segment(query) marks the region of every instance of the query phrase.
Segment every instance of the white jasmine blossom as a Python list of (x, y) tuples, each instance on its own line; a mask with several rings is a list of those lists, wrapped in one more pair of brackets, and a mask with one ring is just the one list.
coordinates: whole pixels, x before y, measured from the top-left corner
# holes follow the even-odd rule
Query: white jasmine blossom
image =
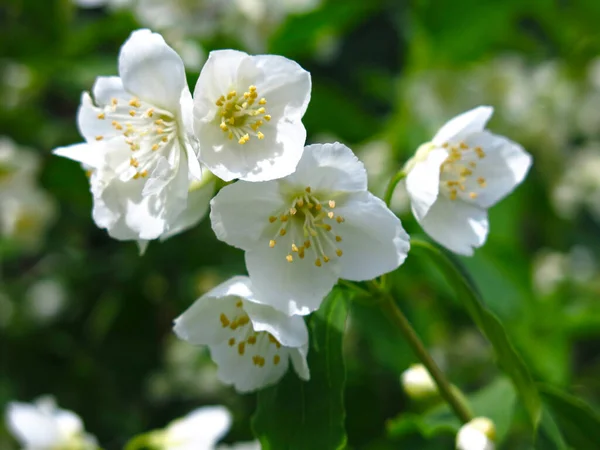
[(226, 181), (238, 178), (249, 181), (263, 181), (283, 177), (293, 172), (302, 154), (307, 131), (301, 121), (309, 102), (311, 86), (310, 74), (294, 62), (281, 56), (269, 55), (252, 56), (240, 51), (223, 50), (211, 52), (201, 72), (194, 93), (194, 130), (200, 144), (203, 162), (216, 175)]
[(179, 226), (178, 221), (188, 204), (188, 188), (190, 183), (202, 177), (191, 129), (192, 99), (187, 85), (183, 63), (175, 51), (167, 45), (161, 36), (148, 30), (134, 31), (122, 47), (119, 57), (119, 77), (98, 77), (93, 89), (94, 101), (88, 93), (83, 93), (77, 123), (86, 143), (56, 149), (53, 153), (78, 161), (90, 169), (91, 190), (94, 198), (93, 217), (98, 227), (107, 229), (110, 236), (120, 240), (151, 240), (163, 236)]
[(403, 262), (409, 249), (409, 239), (397, 217), (377, 198), (367, 191), (367, 176), (363, 165), (347, 146), (337, 143), (306, 146), (295, 173), (279, 180), (260, 183), (237, 182), (222, 189), (211, 202), (211, 219), (213, 228), (218, 238), (245, 251), (246, 265), (256, 293), (256, 301), (272, 306), (288, 314), (306, 314), (317, 309), (339, 278), (356, 281), (369, 280), (395, 269)]
[(480, 417), (472, 420), (468, 423), (462, 426), (457, 435), (456, 444), (457, 450), (495, 450), (495, 444), (496, 434), (495, 427), (492, 421), (484, 417)]
[(403, 387), (409, 397), (416, 399), (421, 399), (436, 395), (438, 391), (437, 386), (426, 368), (421, 364), (415, 364), (410, 366), (407, 370), (402, 373), (401, 378)]
[(306, 360), (308, 349), (308, 332), (302, 317), (298, 316), (289, 317), (269, 306), (258, 303), (249, 278), (238, 276), (226, 281), (198, 299), (191, 307), (175, 320), (174, 331), (182, 339), (192, 344), (208, 346), (212, 357), (218, 367), (218, 377), (222, 382), (232, 385), (240, 392), (250, 392), (275, 383), (286, 373), (290, 359), (294, 369), (301, 379), (309, 380), (309, 371)]
[(19, 442), (25, 450), (90, 450), (98, 448), (94, 437), (85, 433), (82, 421), (75, 413), (67, 410), (59, 409), (51, 397), (42, 397), (32, 404), (16, 402), (9, 403), (6, 412), (6, 422), (9, 430)]
[(473, 249), (483, 245), (487, 237), (489, 227), (487, 209), (509, 194), (525, 177), (531, 165), (531, 156), (518, 144), (504, 137), (495, 135), (484, 129), (493, 111), (492, 107), (483, 106), (471, 110), (456, 117), (445, 124), (430, 142), (421, 146), (405, 168), (407, 174), (406, 183), (414, 216), (424, 229), (433, 239), (453, 252), (464, 255), (473, 255)]
[(224, 406), (209, 406), (199, 408), (191, 412), (185, 416), (174, 421), (167, 426), (166, 429), (155, 434), (152, 440), (153, 445), (162, 450), (213, 450), (220, 439), (226, 434), (230, 427), (232, 420), (230, 412)]

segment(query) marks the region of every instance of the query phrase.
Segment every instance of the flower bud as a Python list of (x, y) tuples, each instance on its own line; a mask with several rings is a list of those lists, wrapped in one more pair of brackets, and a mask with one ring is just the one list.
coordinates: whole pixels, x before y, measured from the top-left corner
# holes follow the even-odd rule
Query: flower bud
[(420, 364), (413, 364), (407, 370), (403, 372), (401, 378), (404, 389), (410, 398), (417, 400), (419, 400), (434, 396), (438, 393), (437, 386), (424, 366)]
[(479, 417), (472, 420), (468, 423), (462, 426), (457, 435), (456, 444), (457, 450), (495, 450), (496, 429), (494, 424), (490, 419), (483, 417)]

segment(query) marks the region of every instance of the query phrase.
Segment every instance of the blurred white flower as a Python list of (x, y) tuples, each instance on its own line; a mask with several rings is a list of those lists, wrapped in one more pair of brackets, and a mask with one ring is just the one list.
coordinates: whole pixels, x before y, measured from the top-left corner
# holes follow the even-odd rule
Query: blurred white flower
[(456, 253), (471, 256), (474, 248), (482, 246), (487, 237), (489, 227), (487, 209), (509, 194), (525, 177), (531, 164), (531, 156), (520, 146), (507, 138), (492, 134), (484, 129), (493, 111), (491, 107), (478, 107), (454, 118), (445, 124), (429, 143), (423, 144), (406, 166), (406, 185), (410, 197), (413, 214), (426, 232), (437, 242)]
[(28, 289), (26, 295), (28, 315), (38, 322), (47, 322), (52, 320), (58, 316), (64, 309), (66, 302), (66, 292), (64, 286), (58, 280), (51, 278), (48, 278), (35, 281)]
[(36, 178), (38, 167), (37, 157), (34, 153), (17, 147), (10, 139), (1, 136), (0, 141), (0, 234), (6, 239), (13, 241), (19, 246), (28, 250), (35, 250), (42, 242), (45, 230), (55, 216), (55, 205), (52, 198), (38, 187)]
[(246, 265), (256, 293), (256, 301), (272, 306), (288, 314), (307, 314), (317, 309), (339, 278), (357, 281), (369, 280), (395, 269), (405, 260), (409, 247), (409, 239), (399, 220), (381, 200), (367, 191), (367, 176), (363, 165), (347, 146), (336, 143), (307, 146), (295, 172), (290, 176), (274, 181), (259, 183), (237, 182), (222, 189), (211, 202), (211, 223), (218, 238), (245, 251)]
[(121, 8), (132, 5), (136, 0), (72, 0), (76, 5), (82, 8), (96, 8), (106, 6), (116, 9), (117, 8)]
[(163, 237), (178, 228), (188, 204), (188, 189), (190, 182), (201, 179), (201, 170), (197, 157), (191, 127), (192, 100), (187, 84), (182, 60), (161, 36), (148, 30), (136, 30), (121, 48), (119, 59), (119, 77), (98, 77), (93, 90), (96, 105), (88, 93), (83, 94), (78, 119), (79, 128), (87, 143), (55, 149), (54, 153), (77, 161), (91, 168), (91, 190), (94, 198), (93, 217), (98, 227), (107, 229), (110, 236), (117, 239), (144, 241)]
[(290, 317), (268, 306), (258, 303), (249, 278), (238, 276), (226, 281), (198, 299), (191, 307), (175, 320), (174, 330), (178, 337), (192, 344), (208, 346), (212, 357), (218, 367), (218, 377), (223, 382), (234, 386), (237, 391), (242, 392), (254, 391), (275, 383), (286, 373), (290, 359), (294, 369), (303, 380), (309, 380), (309, 371), (306, 360), (308, 349), (308, 331), (302, 317), (298, 316)]
[(170, 423), (163, 432), (158, 432), (158, 437), (153, 444), (162, 450), (213, 450), (220, 439), (226, 434), (230, 427), (232, 419), (229, 411), (224, 406), (210, 406), (198, 408), (185, 416)]
[(456, 446), (457, 450), (495, 450), (495, 444), (496, 434), (495, 427), (492, 421), (484, 417), (480, 417), (472, 420), (468, 423), (462, 426), (457, 435), (456, 442)]
[(294, 62), (284, 57), (273, 55), (251, 56), (242, 52), (231, 50), (212, 51), (202, 70), (194, 91), (194, 130), (200, 144), (202, 161), (216, 175), (226, 181), (238, 178), (249, 181), (263, 181), (283, 177), (293, 172), (302, 154), (307, 131), (301, 121), (310, 100), (311, 83), (310, 74)]
[(219, 445), (216, 450), (261, 450), (261, 446), (259, 441), (253, 441), (249, 442), (242, 442), (229, 445)]
[(51, 397), (42, 397), (32, 404), (16, 402), (9, 403), (6, 413), (6, 421), (8, 429), (26, 450), (92, 450), (98, 448), (95, 438), (85, 432), (81, 419), (74, 413), (67, 410), (59, 409)]
[(554, 294), (560, 285), (566, 281), (572, 281), (578, 283), (586, 283), (593, 279), (596, 275), (597, 265), (593, 252), (588, 248), (581, 246), (573, 246), (568, 253), (563, 253), (547, 249), (543, 249), (536, 254), (533, 260), (532, 267), (532, 272), (533, 286), (536, 292), (543, 296)]
[(12, 109), (17, 107), (25, 99), (27, 90), (32, 84), (33, 77), (31, 71), (28, 66), (9, 59), (0, 59), (0, 109)]
[(437, 386), (426, 368), (421, 364), (414, 364), (401, 374), (402, 386), (409, 397), (415, 399), (421, 399), (436, 395), (438, 391)]
[(599, 223), (600, 221), (600, 142), (590, 142), (576, 152), (571, 158), (567, 158), (567, 162), (565, 170), (552, 192), (552, 198), (554, 206), (560, 216), (564, 218), (572, 219), (581, 207), (587, 208)]

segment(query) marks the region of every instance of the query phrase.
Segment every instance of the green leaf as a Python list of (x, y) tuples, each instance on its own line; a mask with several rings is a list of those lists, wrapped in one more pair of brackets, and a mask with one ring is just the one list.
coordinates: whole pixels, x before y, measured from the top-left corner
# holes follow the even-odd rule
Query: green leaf
[[(495, 423), (498, 442), (502, 441), (503, 437), (508, 433), (512, 419), (516, 398), (516, 393), (510, 381), (504, 377), (499, 377), (490, 384), (476, 392), (467, 396), (467, 402), (475, 417), (488, 417)], [(462, 425), (446, 404), (442, 404), (421, 415), (406, 413), (388, 422), (387, 427), (389, 436), (398, 437), (414, 431), (420, 432), (424, 437), (429, 438), (445, 433), (455, 435)]]
[(575, 448), (582, 450), (597, 450), (600, 442), (600, 415), (582, 400), (558, 389), (547, 385), (543, 385), (540, 390), (544, 401), (551, 411), (556, 422), (563, 433), (568, 444)]
[(563, 437), (553, 417), (545, 407), (542, 412), (541, 420), (538, 432), (536, 437), (535, 450), (569, 450), (569, 448), (565, 442)]
[(542, 405), (538, 390), (527, 367), (510, 341), (500, 320), (484, 305), (476, 288), (464, 268), (439, 249), (428, 243), (412, 238), (411, 243), (413, 247), (424, 249), (430, 252), (443, 271), (447, 278), (456, 289), (458, 295), (476, 325), (493, 346), (498, 363), (504, 371), (511, 379), (528, 413), (533, 426), (537, 428), (541, 417)]
[(320, 309), (310, 317), (311, 343), (308, 359), (311, 376), (310, 381), (304, 382), (290, 369), (285, 377), (275, 386), (262, 390), (258, 395), (258, 406), (252, 422), (255, 435), (260, 441), (263, 450), (301, 450), (309, 448), (334, 450), (344, 448), (346, 444), (344, 397), (345, 369), (342, 351), (343, 336), (347, 314), (347, 306), (341, 290), (334, 290), (325, 300)]

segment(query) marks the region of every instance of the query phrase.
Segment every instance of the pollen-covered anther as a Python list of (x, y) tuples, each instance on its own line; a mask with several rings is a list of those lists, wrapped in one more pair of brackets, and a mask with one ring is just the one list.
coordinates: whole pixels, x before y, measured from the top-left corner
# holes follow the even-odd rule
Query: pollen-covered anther
[(257, 366), (262, 367), (265, 365), (265, 358), (259, 355), (254, 355), (252, 358), (253, 364)]
[(221, 313), (219, 318), (223, 328), (225, 328), (229, 326), (231, 322), (230, 321), (227, 316), (223, 313)]
[(479, 195), (475, 192), (471, 192), (470, 191), (469, 196), (472, 199), (476, 199), (478, 196)]
[(291, 263), (292, 261), (293, 263), (293, 256), (290, 254), (289, 253), (286, 257), (286, 260)]
[(104, 120), (106, 116), (105, 117), (105, 113), (101, 112), (103, 113), (99, 113), (97, 116), (98, 119), (100, 120)]
[(278, 355), (274, 355), (273, 359), (273, 363), (274, 365), (278, 365), (280, 361), (280, 356)]
[(233, 140), (234, 137), (240, 145), (246, 144), (253, 136), (262, 141), (266, 136), (258, 129), (264, 124), (263, 119), (268, 122), (272, 117), (267, 115), (265, 107), (267, 101), (264, 97), (259, 100), (256, 86), (250, 85), (248, 90), (239, 95), (236, 90), (231, 90), (225, 95), (220, 96), (214, 103), (218, 108), (217, 117), (220, 117), (219, 126), (223, 132), (227, 133), (228, 139)]
[(245, 342), (239, 342), (238, 345), (238, 354), (241, 355), (239, 356), (244, 355), (245, 351)]
[(248, 344), (253, 345), (255, 344), (257, 340), (256, 335), (252, 335), (247, 338), (247, 340)]
[(228, 341), (228, 345), (230, 346), (234, 346), (236, 341), (235, 338), (231, 337)]
[(142, 105), (141, 104), (138, 98), (134, 97), (129, 102), (129, 104), (131, 107), (138, 108)]
[(478, 177), (477, 182), (481, 188), (485, 188), (487, 184), (485, 178), (483, 177)]
[(139, 165), (139, 163), (136, 158), (131, 157), (130, 160), (130, 166), (137, 168)]
[(276, 243), (276, 241), (274, 240), (270, 240), (269, 243), (269, 247), (271, 248), (275, 247)]
[(96, 136), (95, 139), (96, 141), (100, 141), (104, 139), (104, 137), (100, 135), (98, 136)]
[(480, 159), (483, 159), (486, 155), (484, 151), (481, 147), (477, 146), (479, 147), (475, 147), (474, 150), (477, 155)]

